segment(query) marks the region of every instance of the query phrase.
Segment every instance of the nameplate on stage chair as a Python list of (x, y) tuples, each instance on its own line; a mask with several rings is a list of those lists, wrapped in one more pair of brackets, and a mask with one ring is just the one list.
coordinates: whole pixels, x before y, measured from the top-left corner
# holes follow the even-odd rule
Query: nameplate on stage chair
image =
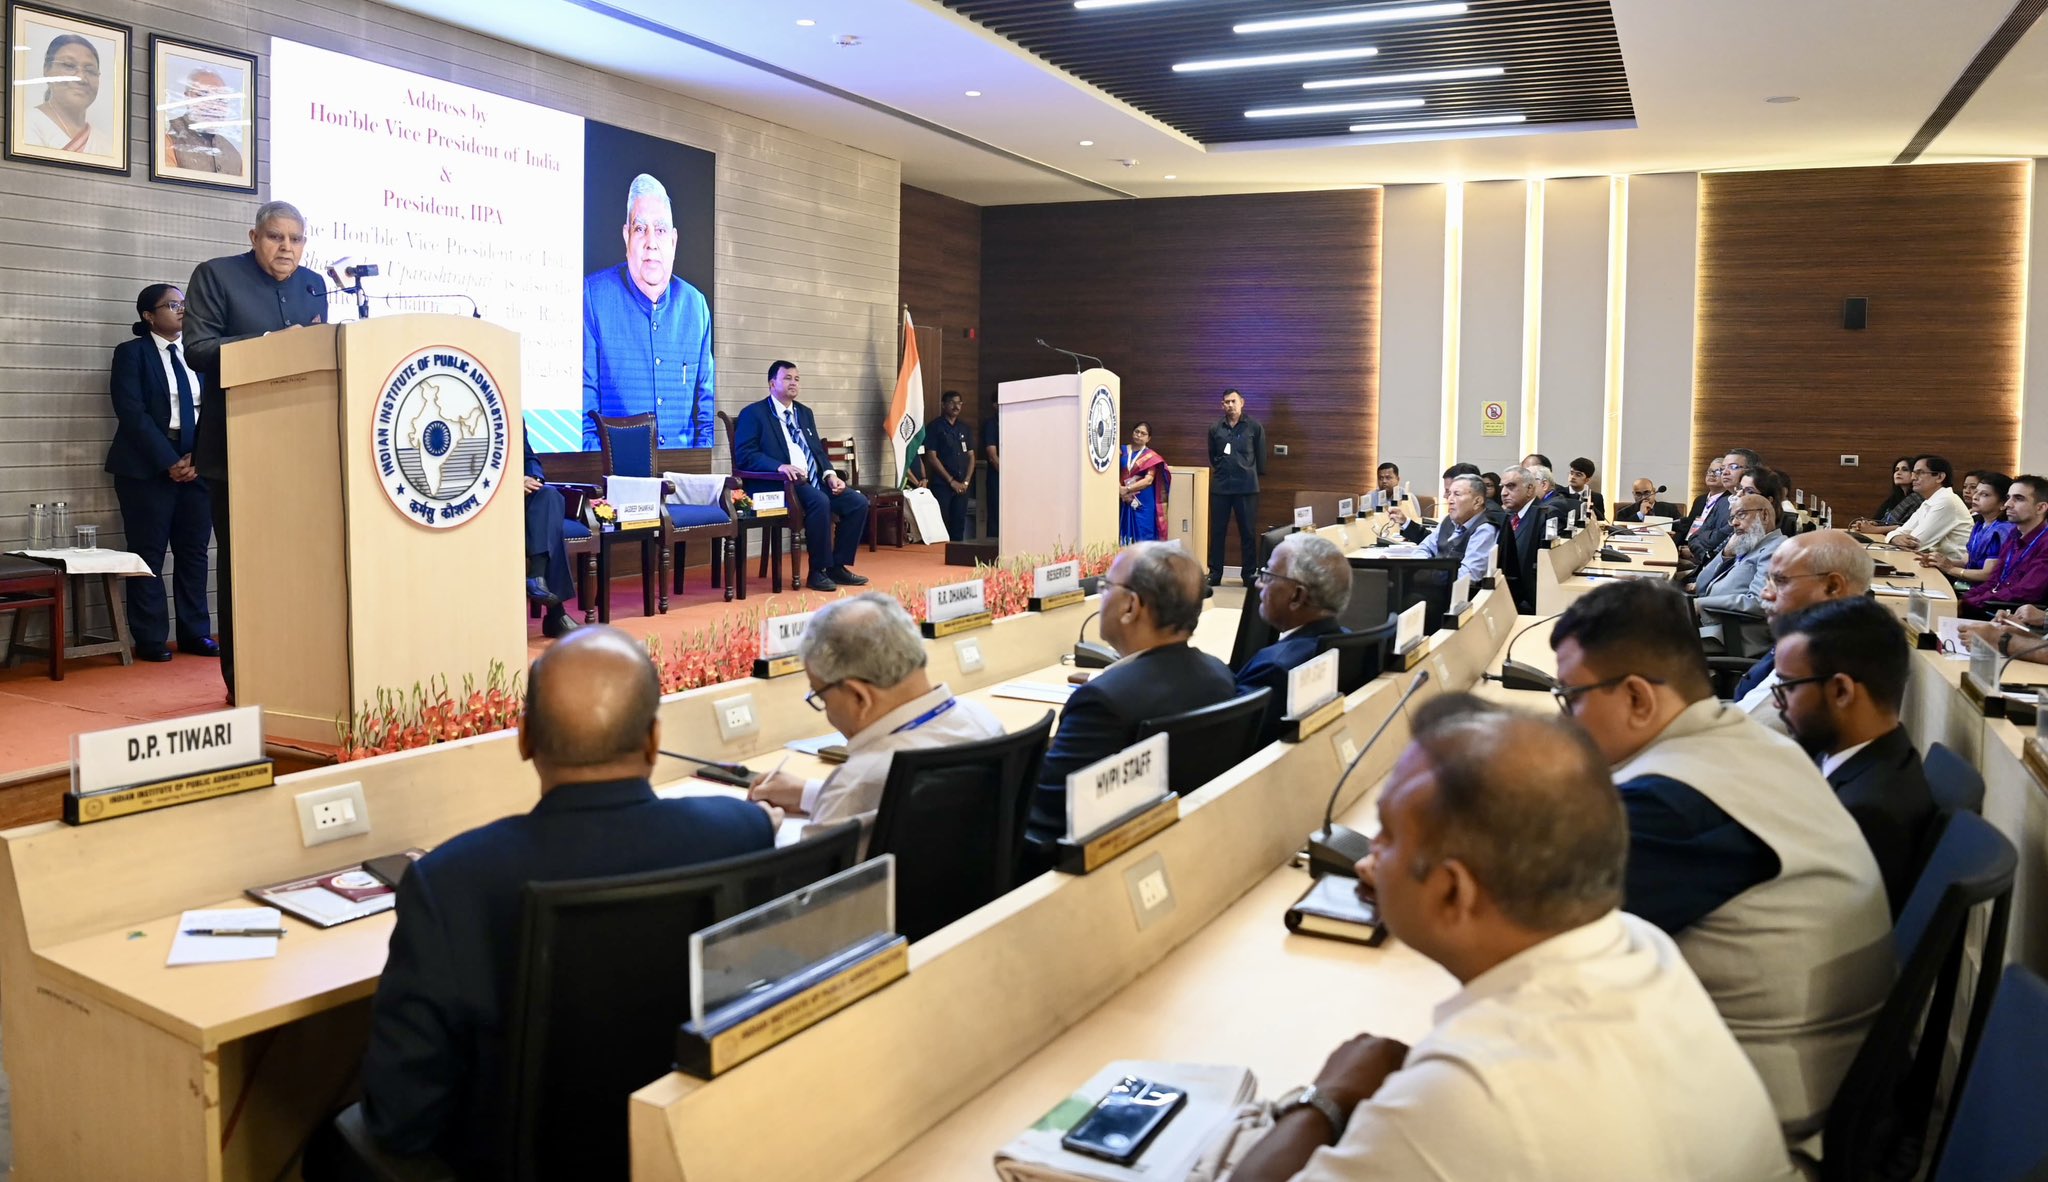
[(1286, 712), (1282, 722), (1281, 738), (1288, 742), (1300, 742), (1343, 714), (1343, 699), (1339, 692), (1338, 669), (1339, 654), (1332, 649), (1288, 670)]
[(894, 930), (895, 857), (885, 854), (695, 933), (690, 938), (690, 1019), (677, 1031), (677, 1068), (698, 1078), (711, 1079), (831, 1016), (907, 974), (907, 940)]
[(779, 491), (766, 491), (750, 494), (750, 498), (756, 515), (764, 515), (769, 513), (786, 511), (786, 493)]
[(993, 617), (987, 605), (984, 579), (975, 579), (964, 582), (931, 588), (927, 590), (927, 618), (922, 627), (922, 634), (928, 638), (941, 637), (991, 624)]
[(1036, 567), (1033, 572), (1033, 592), (1026, 603), (1030, 611), (1047, 611), (1080, 602), (1087, 597), (1081, 586), (1078, 559)]
[(762, 622), (760, 654), (753, 666), (753, 676), (764, 679), (782, 676), (803, 669), (803, 661), (796, 650), (809, 621), (815, 613), (806, 612), (766, 617)]
[(78, 824), (264, 787), (272, 782), (272, 762), (265, 757), (262, 707), (250, 706), (75, 735), (72, 740), (71, 789), (64, 804), (65, 820)]
[(659, 478), (610, 475), (606, 477), (606, 499), (617, 514), (618, 529), (625, 530), (652, 528), (659, 525), (662, 513), (662, 482)]
[(1162, 732), (1067, 776), (1067, 835), (1058, 842), (1056, 865), (1067, 873), (1086, 873), (1100, 866), (1178, 820), (1178, 800), (1171, 790), (1168, 774), (1168, 736)]
[(1294, 509), (1293, 522), (1298, 529), (1309, 530), (1315, 527), (1313, 506), (1301, 506)]
[(1340, 521), (1348, 523), (1355, 518), (1355, 500), (1351, 498), (1339, 498), (1337, 505), (1336, 515)]

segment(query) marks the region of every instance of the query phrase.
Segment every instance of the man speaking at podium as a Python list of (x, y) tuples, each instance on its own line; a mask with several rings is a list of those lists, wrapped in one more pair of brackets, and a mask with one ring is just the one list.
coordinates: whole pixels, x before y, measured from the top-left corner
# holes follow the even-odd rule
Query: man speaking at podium
[(711, 321), (706, 300), (698, 289), (673, 274), (677, 236), (669, 194), (660, 181), (643, 172), (629, 186), (623, 237), (626, 259), (619, 265), (589, 275), (584, 282), (582, 448), (590, 452), (601, 448), (593, 414), (610, 418), (649, 413), (656, 415), (657, 445), (666, 448), (711, 448), (715, 402)]
[(220, 347), (227, 344), (291, 328), (322, 323), (326, 309), (326, 291), (318, 274), (299, 265), (307, 240), (305, 219), (295, 205), (273, 200), (260, 206), (249, 234), (250, 252), (201, 262), (188, 282), (184, 331), (187, 363), (204, 378), (202, 405), (215, 409), (200, 416), (193, 456), (194, 466), (208, 485), (217, 550), (216, 572), (218, 636), (223, 677), (231, 702), (234, 694), (231, 539), (225, 404), (221, 396)]

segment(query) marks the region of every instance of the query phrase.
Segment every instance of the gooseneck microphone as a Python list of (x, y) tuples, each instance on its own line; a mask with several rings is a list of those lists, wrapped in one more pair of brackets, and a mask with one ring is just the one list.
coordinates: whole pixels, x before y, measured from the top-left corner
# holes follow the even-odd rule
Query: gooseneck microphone
[(1092, 355), (1080, 353), (1049, 344), (1044, 338), (1035, 338), (1036, 343), (1049, 350), (1060, 353), (1074, 360), (1077, 374), (1083, 371), (1081, 361), (1086, 360), (1094, 362), (1098, 368), (1103, 367), (1103, 363), (1101, 359)]
[(754, 781), (754, 774), (745, 765), (705, 759), (660, 748), (659, 755), (696, 764), (702, 769), (699, 774), (704, 779), (742, 789), (750, 788)]
[(1512, 655), (1519, 640), (1538, 627), (1556, 620), (1564, 613), (1559, 612), (1533, 622), (1511, 638), (1505, 650), (1501, 674), (1485, 673), (1483, 680), (1499, 681), (1508, 690), (1550, 690), (1559, 684), (1554, 676), (1536, 668), (1515, 661)]
[(1119, 658), (1116, 652), (1107, 645), (1083, 640), (1088, 623), (1097, 619), (1101, 613), (1099, 609), (1083, 619), (1077, 634), (1073, 656), (1075, 668), (1100, 669), (1113, 665)]
[(1322, 829), (1310, 835), (1307, 845), (1310, 872), (1314, 877), (1329, 873), (1356, 878), (1356, 864), (1370, 852), (1371, 840), (1362, 833), (1334, 824), (1334, 809), (1344, 783), (1397, 717), (1402, 717), (1406, 705), (1429, 680), (1429, 670), (1420, 669), (1386, 718), (1353, 757), (1339, 777), (1328, 799)]

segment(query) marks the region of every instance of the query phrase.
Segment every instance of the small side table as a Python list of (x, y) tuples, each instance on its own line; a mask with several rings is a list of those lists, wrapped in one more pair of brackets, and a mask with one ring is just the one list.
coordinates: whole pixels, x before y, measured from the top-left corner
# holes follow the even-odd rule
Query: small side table
[[(29, 610), (47, 608), (52, 635), (62, 635), (65, 627), (64, 616), (66, 593), (65, 580), (60, 570), (34, 560), (10, 555), (0, 555), (0, 610), (12, 611), (13, 618), (6, 658), (7, 668), (19, 663)], [(63, 675), (60, 655), (53, 646), (44, 651), (48, 661), (48, 677), (54, 681), (62, 681)]]
[[(747, 548), (746, 534), (751, 529), (760, 529), (763, 534), (763, 552), (771, 574), (770, 591), (777, 594), (783, 590), (783, 537), (789, 526), (788, 510), (776, 509), (739, 516), (736, 520), (737, 569), (745, 567)], [(738, 598), (745, 599), (744, 574), (737, 576)]]
[[(123, 666), (133, 665), (133, 641), (127, 625), (121, 580), (130, 577), (157, 577), (139, 556), (125, 550), (70, 550), (19, 551), (15, 554), (61, 571), (66, 577), (60, 595), (65, 601), (53, 615), (52, 648), (61, 642), (63, 660), (109, 654), (118, 655)], [(99, 578), (107, 600), (112, 635), (87, 635), (83, 629), (83, 612), (78, 608), (87, 579)], [(19, 653), (44, 655), (48, 649), (10, 643), (9, 662)], [(68, 617), (69, 639), (62, 639), (63, 617)], [(18, 638), (23, 627), (18, 615), (14, 635)]]

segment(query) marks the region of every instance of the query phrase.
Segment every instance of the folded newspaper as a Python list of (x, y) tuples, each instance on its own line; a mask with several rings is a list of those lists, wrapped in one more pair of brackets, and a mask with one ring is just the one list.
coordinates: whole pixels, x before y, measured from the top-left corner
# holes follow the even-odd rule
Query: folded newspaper
[[(1262, 1123), (1260, 1114), (1240, 1112), (1253, 1098), (1257, 1085), (1252, 1072), (1243, 1067), (1127, 1060), (1110, 1063), (996, 1154), (994, 1166), (1002, 1182), (1176, 1182), (1219, 1178), (1257, 1138), (1240, 1136), (1240, 1122)], [(1066, 1150), (1061, 1145), (1062, 1136), (1085, 1116), (1119, 1079), (1133, 1075), (1186, 1091), (1188, 1101), (1133, 1164), (1123, 1166)]]

